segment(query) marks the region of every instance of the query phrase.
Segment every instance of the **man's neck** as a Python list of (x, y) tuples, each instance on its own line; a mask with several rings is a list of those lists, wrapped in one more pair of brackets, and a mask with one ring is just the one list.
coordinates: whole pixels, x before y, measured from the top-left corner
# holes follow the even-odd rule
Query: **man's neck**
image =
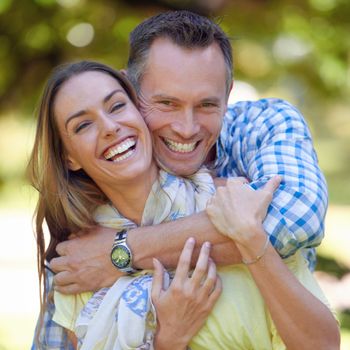
[(216, 159), (216, 144), (214, 144), (214, 145), (210, 150), (208, 153), (208, 154), (205, 160), (205, 165), (207, 165), (213, 163)]

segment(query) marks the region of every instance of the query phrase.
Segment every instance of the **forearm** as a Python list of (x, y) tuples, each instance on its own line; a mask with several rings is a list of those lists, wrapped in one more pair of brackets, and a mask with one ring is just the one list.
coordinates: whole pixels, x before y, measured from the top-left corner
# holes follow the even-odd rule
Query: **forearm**
[[(249, 269), (263, 297), (278, 331), (285, 344), (288, 349), (338, 349), (339, 345), (339, 333), (336, 321), (328, 308), (302, 285), (282, 261), (271, 245), (269, 245), (265, 255), (257, 262), (248, 266)], [(250, 241), (249, 249), (243, 248), (239, 245), (243, 257), (250, 261), (254, 256), (253, 251), (257, 252), (264, 243), (265, 236), (263, 234), (257, 238)]]
[(72, 344), (72, 345), (74, 349), (78, 349), (78, 341), (76, 336), (74, 332), (70, 331), (66, 332), (68, 333), (68, 338)]
[(179, 256), (186, 241), (189, 237), (194, 237), (196, 241), (196, 248), (193, 261), (197, 259), (200, 246), (206, 241), (211, 242), (213, 249), (213, 253), (212, 257), (218, 264), (225, 265), (240, 263), (241, 261), (240, 255), (234, 243), (228, 238), (217, 232), (205, 213), (203, 212), (184, 218), (155, 226), (143, 227), (135, 229), (129, 231), (127, 240), (133, 253), (133, 261), (134, 267), (145, 269), (152, 268), (152, 258), (156, 257), (163, 263), (166, 268), (175, 268), (177, 264)]
[[(127, 241), (133, 254), (133, 267), (143, 269), (153, 269), (152, 258), (155, 257), (163, 263), (166, 268), (175, 268), (186, 239), (194, 236), (197, 245), (194, 253), (193, 262), (198, 256), (199, 248), (203, 242), (208, 241), (214, 246), (212, 257), (217, 264), (224, 265), (239, 263), (241, 259), (238, 250), (231, 240), (217, 232), (204, 212), (175, 221), (154, 226), (145, 227), (129, 230)], [(60, 257), (52, 259), (50, 263), (51, 268), (57, 273), (55, 277), (56, 289), (65, 294), (75, 294), (87, 291), (92, 291), (111, 286), (122, 274), (111, 262), (110, 254), (116, 233), (115, 229), (104, 227), (96, 226), (87, 233), (84, 232), (76, 238), (60, 243), (56, 249)]]

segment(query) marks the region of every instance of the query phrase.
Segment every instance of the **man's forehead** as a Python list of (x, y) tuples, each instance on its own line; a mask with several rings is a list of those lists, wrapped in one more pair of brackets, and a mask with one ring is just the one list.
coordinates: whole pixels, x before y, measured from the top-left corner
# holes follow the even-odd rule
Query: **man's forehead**
[(191, 101), (195, 103), (206, 100), (215, 103), (217, 99), (221, 100), (226, 97), (226, 82), (227, 74), (226, 65), (219, 45), (214, 44), (205, 48), (198, 48), (190, 49), (179, 46), (168, 39), (158, 39), (153, 43), (150, 51), (140, 79), (140, 90), (141, 94), (147, 93), (148, 97), (154, 96), (178, 99), (184, 101)]
[(198, 74), (205, 77), (207, 75), (211, 72), (215, 74), (218, 73), (226, 80), (226, 67), (224, 58), (220, 46), (214, 43), (206, 47), (192, 48), (183, 47), (174, 43), (168, 39), (157, 39), (152, 45), (144, 65), (142, 76), (158, 74), (163, 74), (162, 78), (167, 79), (171, 73), (173, 78), (182, 74), (191, 74), (191, 77), (194, 78), (193, 74)]

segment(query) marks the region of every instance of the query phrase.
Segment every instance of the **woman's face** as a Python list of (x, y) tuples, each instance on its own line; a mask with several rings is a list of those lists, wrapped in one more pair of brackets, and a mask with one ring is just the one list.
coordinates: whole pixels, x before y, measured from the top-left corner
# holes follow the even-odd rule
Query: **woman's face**
[(56, 96), (54, 104), (54, 113), (58, 127), (66, 152), (67, 161), (71, 170), (77, 170), (82, 169), (103, 189), (109, 186), (114, 186), (127, 183), (148, 171), (152, 161), (152, 144), (149, 132), (140, 114), (118, 81), (106, 73), (93, 71), (89, 71), (74, 76), (63, 84)]

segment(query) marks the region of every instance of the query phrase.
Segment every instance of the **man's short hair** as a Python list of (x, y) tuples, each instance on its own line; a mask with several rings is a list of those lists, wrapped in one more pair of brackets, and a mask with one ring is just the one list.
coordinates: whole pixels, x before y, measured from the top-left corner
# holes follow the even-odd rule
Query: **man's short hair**
[(220, 27), (220, 26), (211, 20), (203, 16), (184, 10), (182, 11), (173, 11), (167, 12), (148, 18), (137, 26), (130, 34), (130, 48), (128, 64), (128, 76), (138, 92), (140, 88), (140, 83), (147, 64), (148, 53), (153, 42), (158, 38), (168, 38), (177, 45), (186, 48), (205, 48), (214, 43), (218, 44), (223, 54), (227, 71), (226, 86), (228, 94), (233, 78), (233, 68), (232, 49), (229, 38)]

